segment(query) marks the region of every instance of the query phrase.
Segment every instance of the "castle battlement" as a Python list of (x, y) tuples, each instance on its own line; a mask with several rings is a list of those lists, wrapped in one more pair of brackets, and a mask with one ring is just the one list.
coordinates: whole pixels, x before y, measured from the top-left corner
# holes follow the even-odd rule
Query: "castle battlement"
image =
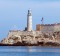
[(36, 31), (40, 31), (44, 33), (52, 33), (58, 31), (60, 31), (60, 23), (55, 23), (57, 24), (37, 24), (36, 27)]
[(51, 26), (60, 25), (60, 23), (56, 23), (54, 24), (38, 24), (36, 25), (47, 26)]

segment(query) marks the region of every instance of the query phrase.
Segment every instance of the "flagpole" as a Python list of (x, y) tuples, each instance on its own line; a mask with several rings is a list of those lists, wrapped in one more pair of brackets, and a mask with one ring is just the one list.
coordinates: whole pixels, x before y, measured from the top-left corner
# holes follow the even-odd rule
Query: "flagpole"
[(44, 21), (43, 17), (42, 16), (42, 20), (41, 21), (43, 25)]

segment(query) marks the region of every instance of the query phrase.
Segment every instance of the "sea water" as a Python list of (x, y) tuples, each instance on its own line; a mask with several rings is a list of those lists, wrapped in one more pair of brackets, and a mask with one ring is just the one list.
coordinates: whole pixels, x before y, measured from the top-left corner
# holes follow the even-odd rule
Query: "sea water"
[(60, 56), (60, 48), (58, 47), (40, 47), (36, 46), (30, 47), (32, 46), (28, 47), (30, 46), (0, 46), (0, 56)]

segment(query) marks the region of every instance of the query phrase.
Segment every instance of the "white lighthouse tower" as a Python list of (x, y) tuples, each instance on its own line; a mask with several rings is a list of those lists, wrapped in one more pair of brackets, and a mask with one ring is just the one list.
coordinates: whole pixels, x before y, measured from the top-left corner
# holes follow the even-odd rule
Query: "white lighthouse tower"
[(27, 19), (27, 31), (32, 31), (32, 14), (31, 9), (28, 10)]

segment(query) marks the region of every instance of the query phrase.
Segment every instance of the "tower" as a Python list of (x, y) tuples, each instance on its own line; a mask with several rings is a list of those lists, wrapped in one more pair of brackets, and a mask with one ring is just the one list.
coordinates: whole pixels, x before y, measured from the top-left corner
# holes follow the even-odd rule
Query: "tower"
[(32, 31), (32, 14), (31, 9), (28, 10), (27, 19), (27, 31)]

